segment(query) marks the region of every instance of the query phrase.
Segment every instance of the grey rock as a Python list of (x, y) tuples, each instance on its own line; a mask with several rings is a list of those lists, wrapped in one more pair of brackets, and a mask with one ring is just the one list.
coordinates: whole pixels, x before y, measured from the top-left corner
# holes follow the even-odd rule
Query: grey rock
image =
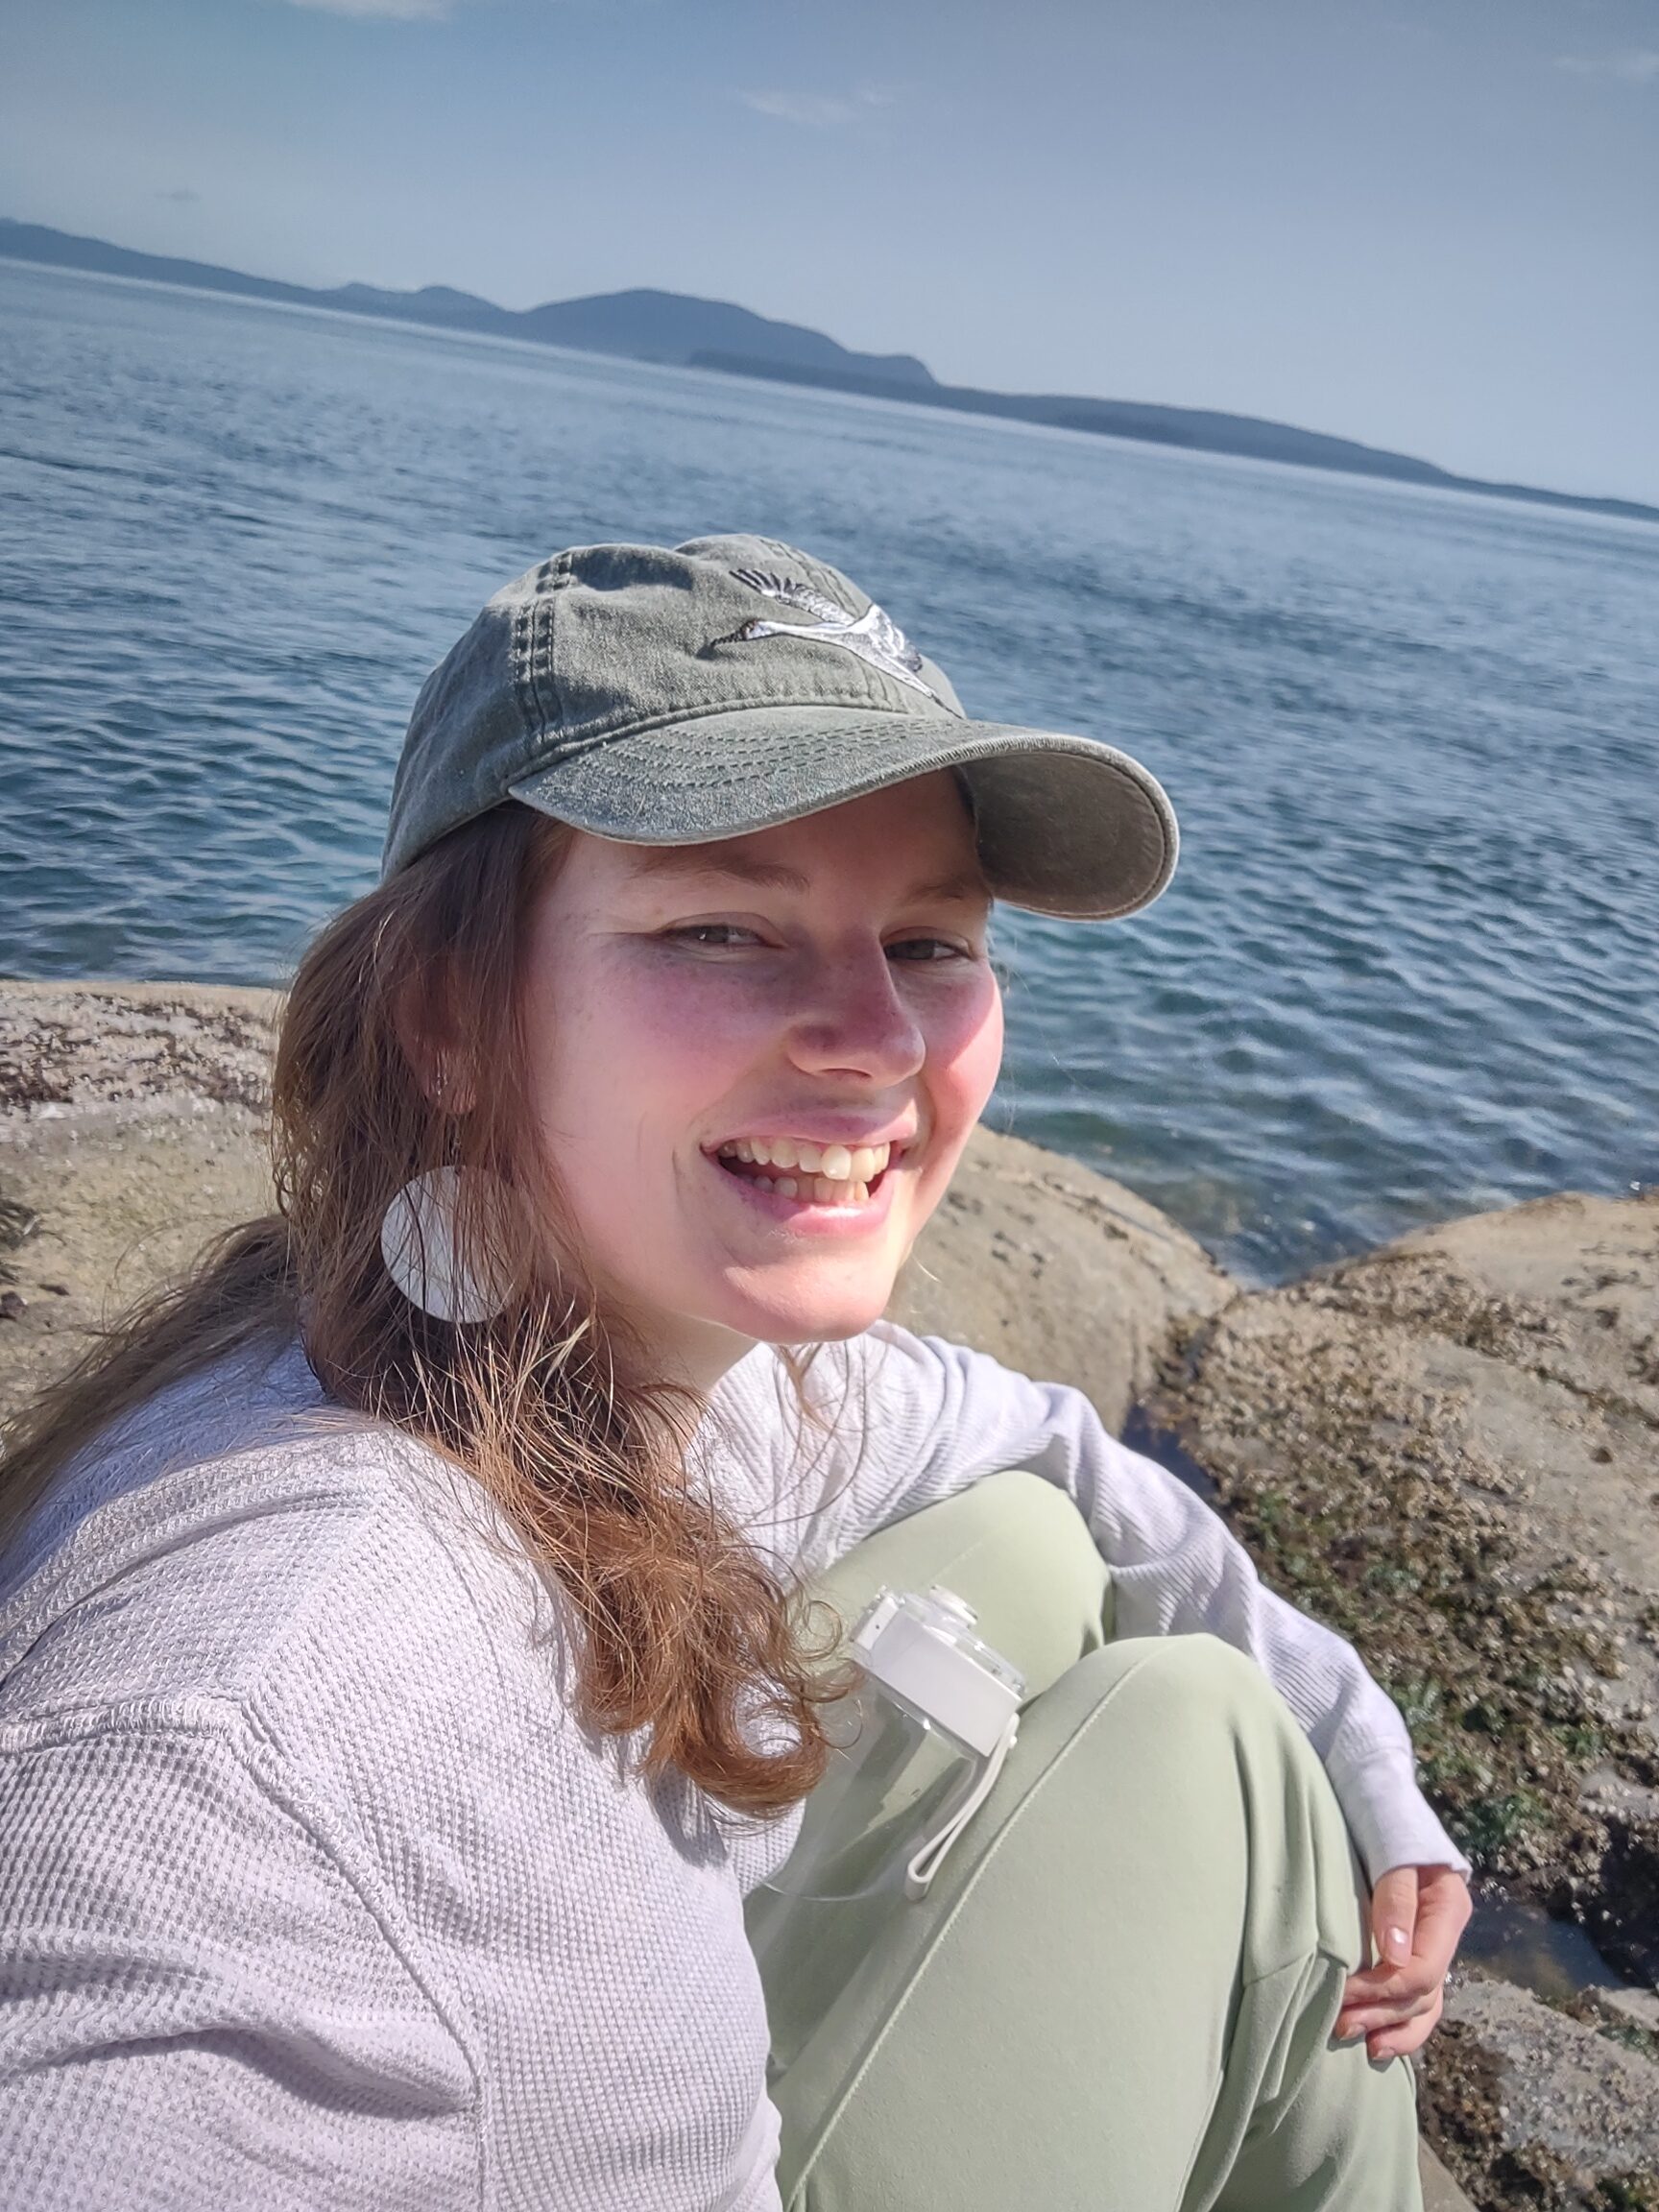
[(1454, 1428), (1448, 1442), (1466, 1453), (1472, 1479), (1496, 1473), (1524, 1534), (1523, 1556), (1534, 1560), (1571, 1552), (1588, 1565), (1599, 1586), (1596, 1608), (1620, 1642), (1624, 1666), (1612, 1704), (1642, 1720), (1659, 1751), (1659, 1639), (1651, 1633), (1659, 1603), (1659, 1196), (1625, 1199), (1566, 1193), (1421, 1232), (1360, 1262), (1355, 1274), (1427, 1279), (1450, 1287), (1466, 1326), (1449, 1331), (1431, 1319), (1419, 1331), (1417, 1354), (1425, 1382), (1442, 1392)]
[(1632, 1987), (1601, 1988), (1590, 1993), (1596, 2008), (1612, 2025), (1636, 2029), (1659, 2040), (1659, 1990)]
[(1470, 2200), (1446, 2170), (1432, 2150), (1425, 2142), (1420, 2149), (1420, 2175), (1423, 2196), (1423, 2212), (1473, 2212)]
[(0, 1113), (57, 1118), (67, 1109), (139, 1104), (173, 1112), (190, 1100), (263, 1109), (268, 1104), (272, 1025), (279, 998), (273, 991), (227, 986), (0, 981)]
[(126, 1305), (181, 1267), (218, 1231), (268, 1211), (272, 1202), (264, 1132), (276, 994), (226, 987), (0, 982), (0, 1279), (23, 1303), (0, 1333), (0, 1418), (9, 1414), (88, 1346), (91, 1333), (112, 1321)]
[[(1347, 1484), (1354, 1512), (1350, 1589), (1310, 1580), (1316, 1608), (1323, 1594), (1340, 1610), (1350, 1599), (1354, 1572), (1402, 1573), (1399, 1603), (1378, 1610), (1382, 1643), (1406, 1632), (1416, 1590), (1432, 1589), (1433, 1618), (1418, 1618), (1445, 1642), (1444, 1665), (1461, 1665), (1454, 1646), (1491, 1656), (1497, 1621), (1503, 1642), (1525, 1632), (1523, 1614), (1538, 1628), (1540, 1663), (1556, 1669), (1588, 1730), (1612, 1723), (1659, 1752), (1659, 1195), (1620, 1199), (1566, 1194), (1430, 1229), (1299, 1282), (1237, 1297), (1195, 1340), (1186, 1371), (1160, 1393), (1159, 1414), (1247, 1508), (1272, 1488), (1292, 1501), (1299, 1516)], [(1599, 1818), (1651, 1825), (1656, 1800), (1628, 1762), (1622, 1773), (1587, 1748), (1577, 1787), (1583, 1804)], [(1477, 1576), (1461, 1608), (1455, 1575), (1434, 1584), (1437, 1564), (1459, 1543)], [(1581, 1640), (1583, 1658), (1559, 1664), (1543, 1649), (1557, 1628)], [(1421, 1645), (1394, 1654), (1401, 1678), (1427, 1661)], [(1506, 1619), (1492, 1609), (1495, 1594), (1514, 1600)]]
[(1567, 2016), (1508, 1983), (1471, 1976), (1459, 1981), (1448, 1994), (1446, 2017), (1469, 2028), (1484, 2050), (1497, 2061), (1500, 2096), (1498, 2115), (1505, 2149), (1519, 2150), (1541, 2146), (1566, 2162), (1586, 2184), (1604, 2176), (1659, 2174), (1659, 2067), (1585, 2023)]
[(975, 1133), (944, 1202), (918, 1242), (891, 1310), (905, 1326), (983, 1349), (1016, 1370), (1082, 1388), (1116, 1433), (1131, 1407), (1145, 1396), (1176, 1335), (1224, 1306), (1237, 1287), (1186, 1231), (1130, 1190), (1069, 1160), (983, 1128)]

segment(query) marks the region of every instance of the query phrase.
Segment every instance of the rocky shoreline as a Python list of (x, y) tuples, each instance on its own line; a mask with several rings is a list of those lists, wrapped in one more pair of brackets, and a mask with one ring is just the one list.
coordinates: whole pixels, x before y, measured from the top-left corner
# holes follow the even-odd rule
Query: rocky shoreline
[[(1497, 1890), (1577, 1920), (1612, 1968), (1602, 1989), (1548, 2003), (1504, 1975), (1503, 1954), (1461, 1971), (1422, 2074), (1425, 2128), (1468, 2197), (1434, 2174), (1430, 2205), (1656, 2210), (1659, 2194), (1659, 1192), (1621, 1200), (1567, 1195), (1444, 1225), (1275, 1289), (1240, 1288), (1177, 1225), (1118, 1185), (1025, 1143), (981, 1132), (916, 1256), (898, 1302), (900, 1316), (1089, 1392), (1105, 1419), (1202, 1479), (1272, 1584), (1353, 1640), (1409, 1716), (1429, 1793)], [(13, 1407), (129, 1299), (186, 1261), (209, 1234), (268, 1205), (262, 1122), (275, 994), (203, 986), (0, 983), (0, 1415)]]

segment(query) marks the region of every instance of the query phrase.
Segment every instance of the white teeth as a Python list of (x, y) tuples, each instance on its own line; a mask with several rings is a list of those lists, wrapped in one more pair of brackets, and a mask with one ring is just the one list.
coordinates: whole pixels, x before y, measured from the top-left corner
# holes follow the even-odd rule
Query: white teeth
[(871, 1195), (869, 1182), (863, 1178), (834, 1179), (824, 1175), (808, 1176), (773, 1176), (758, 1174), (747, 1179), (753, 1189), (807, 1204), (856, 1206), (867, 1204)]
[(870, 1184), (888, 1168), (893, 1149), (889, 1143), (851, 1147), (837, 1142), (823, 1146), (807, 1142), (783, 1137), (732, 1140), (721, 1147), (722, 1160), (795, 1172), (777, 1179), (761, 1175), (754, 1178), (760, 1188), (822, 1203), (862, 1203), (868, 1200)]

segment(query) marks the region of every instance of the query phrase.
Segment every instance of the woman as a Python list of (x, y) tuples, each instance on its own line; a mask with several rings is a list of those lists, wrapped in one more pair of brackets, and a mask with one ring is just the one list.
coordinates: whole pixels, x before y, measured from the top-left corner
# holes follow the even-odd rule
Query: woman
[[(1416, 2203), (1409, 2074), (1467, 1910), (1463, 1862), (1416, 1791), (1403, 1723), (1347, 1647), (1265, 1592), (1214, 1515), (1106, 1434), (1084, 1400), (879, 1322), (899, 1266), (941, 1195), (997, 1076), (1001, 1029), (984, 938), (991, 897), (1097, 918), (1144, 905), (1174, 865), (1174, 820), (1147, 771), (1096, 742), (968, 721), (944, 677), (847, 578), (783, 544), (734, 538), (565, 552), (497, 595), (422, 689), (397, 772), (382, 884), (328, 926), (301, 966), (282, 1022), (274, 1093), (277, 1214), (241, 1229), (41, 1401), (10, 1454), (0, 1658), (6, 1929), (0, 2194), (14, 2212), (67, 2205), (751, 2207), (799, 2205), (1401, 2206)], [(823, 1771), (836, 1682), (796, 1586), (827, 1572), (844, 1603), (893, 1572), (976, 1598), (1038, 1695), (1001, 1778), (931, 1888), (837, 1962), (814, 2015), (823, 1936), (774, 1952), (772, 2008), (793, 2024), (768, 2096), (766, 2014), (741, 1902), (788, 1854), (798, 1806)], [(1373, 1887), (1368, 1969), (1344, 1816)]]

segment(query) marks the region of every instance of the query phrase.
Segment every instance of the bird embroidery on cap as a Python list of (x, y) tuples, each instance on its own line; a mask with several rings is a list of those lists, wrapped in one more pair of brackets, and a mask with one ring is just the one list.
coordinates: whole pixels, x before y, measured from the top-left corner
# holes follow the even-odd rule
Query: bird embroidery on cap
[(816, 616), (810, 623), (781, 623), (755, 617), (733, 634), (733, 641), (776, 637), (814, 639), (841, 646), (872, 666), (943, 706), (944, 702), (920, 674), (924, 658), (880, 607), (874, 603), (857, 618), (818, 590), (794, 579), (747, 569), (731, 571), (735, 580), (769, 598)]

